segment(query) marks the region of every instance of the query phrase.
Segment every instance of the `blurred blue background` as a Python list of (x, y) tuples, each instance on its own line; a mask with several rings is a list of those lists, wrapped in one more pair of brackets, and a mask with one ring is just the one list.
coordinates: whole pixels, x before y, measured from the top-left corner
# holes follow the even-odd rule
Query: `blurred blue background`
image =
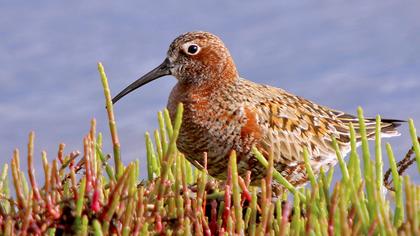
[[(82, 138), (88, 131), (91, 118), (97, 118), (98, 130), (104, 132), (105, 142), (110, 153), (110, 142), (102, 88), (95, 63), (99, 61), (104, 63), (113, 95), (160, 63), (164, 58), (168, 46), (175, 37), (186, 31), (203, 30), (212, 32), (220, 36), (231, 51), (241, 76), (250, 80), (283, 88), (293, 93), (330, 107), (355, 114), (357, 106), (362, 106), (369, 117), (380, 113), (383, 117), (402, 119), (413, 118), (420, 130), (420, 1), (243, 1), (208, 1), (204, 2), (190, 1), (123, 1), (22, 1), (0, 2), (0, 164), (9, 162), (14, 148), (20, 148), (22, 155), (26, 153), (27, 135), (33, 129), (36, 133), (36, 155), (39, 159), (41, 150), (47, 150), (50, 160), (56, 156), (58, 144), (62, 142), (66, 143), (66, 152), (82, 148)], [(145, 153), (143, 134), (157, 127), (156, 113), (166, 105), (167, 97), (176, 80), (171, 77), (165, 77), (146, 86), (120, 101), (115, 108), (124, 163), (136, 159), (141, 159), (142, 170), (146, 170)], [(403, 136), (386, 140), (392, 143), (397, 156), (401, 158), (411, 145), (407, 125), (400, 128)], [(415, 169), (409, 172), (419, 179)], [(37, 161), (37, 168), (41, 168), (41, 162)]]

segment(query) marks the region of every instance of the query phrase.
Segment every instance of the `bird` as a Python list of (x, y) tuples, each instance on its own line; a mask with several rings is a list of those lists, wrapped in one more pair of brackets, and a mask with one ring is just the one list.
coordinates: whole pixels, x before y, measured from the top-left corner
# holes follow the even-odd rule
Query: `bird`
[[(303, 187), (308, 180), (302, 151), (307, 148), (311, 167), (315, 175), (319, 175), (321, 168), (326, 171), (337, 163), (337, 157), (332, 144), (332, 137), (336, 138), (341, 154), (346, 155), (350, 150), (350, 123), (354, 124), (358, 143), (361, 144), (358, 121), (356, 116), (320, 105), (302, 97), (297, 96), (282, 89), (253, 82), (240, 77), (233, 59), (228, 49), (219, 37), (211, 33), (202, 31), (186, 32), (177, 37), (170, 45), (165, 59), (161, 64), (128, 86), (111, 100), (114, 104), (125, 95), (150, 82), (164, 76), (171, 75), (178, 79), (169, 96), (167, 106), (171, 117), (174, 118), (178, 103), (183, 103), (184, 111), (178, 138), (176, 143), (179, 151), (197, 168), (202, 169), (205, 161), (203, 153), (207, 153), (207, 171), (210, 176), (222, 180), (226, 179), (229, 156), (233, 149), (237, 155), (237, 167), (239, 176), (246, 176), (247, 172), (251, 171), (251, 183), (256, 183), (265, 176), (266, 171), (253, 154), (252, 149), (257, 147), (266, 159), (271, 151), (273, 156), (273, 167), (295, 187)], [(391, 119), (382, 119), (381, 124), (382, 137), (390, 137), (400, 135), (396, 128), (404, 121)], [(375, 119), (366, 119), (366, 131), (368, 139), (373, 139), (375, 135)]]

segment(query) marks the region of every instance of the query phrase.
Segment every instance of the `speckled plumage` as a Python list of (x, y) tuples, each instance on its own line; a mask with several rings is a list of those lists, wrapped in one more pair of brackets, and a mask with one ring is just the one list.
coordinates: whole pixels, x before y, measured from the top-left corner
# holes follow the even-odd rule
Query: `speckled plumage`
[[(354, 116), (319, 105), (300, 97), (291, 94), (281, 89), (252, 82), (239, 77), (236, 67), (228, 50), (217, 36), (206, 32), (190, 32), (180, 36), (173, 41), (168, 50), (166, 64), (162, 67), (177, 78), (178, 82), (169, 96), (168, 106), (171, 116), (175, 114), (177, 103), (184, 103), (184, 115), (177, 144), (178, 148), (192, 164), (200, 168), (203, 164), (203, 152), (207, 152), (208, 174), (220, 179), (225, 179), (229, 153), (234, 149), (237, 153), (239, 175), (244, 175), (248, 169), (252, 172), (251, 177), (254, 181), (263, 177), (265, 173), (264, 169), (252, 155), (251, 148), (256, 145), (266, 157), (272, 145), (274, 156), (274, 166), (288, 181), (297, 186), (304, 184), (307, 180), (302, 153), (303, 147), (308, 147), (312, 167), (315, 173), (319, 173), (321, 165), (325, 170), (337, 163), (335, 152), (331, 146), (331, 136), (335, 136), (344, 155), (350, 150), (348, 123), (353, 122), (358, 131), (357, 120)], [(394, 128), (398, 125), (395, 120), (384, 120), (382, 126), (383, 136), (394, 136), (399, 134)], [(368, 138), (374, 137), (375, 121), (367, 119)], [(192, 44), (200, 48), (197, 54), (188, 53), (189, 48)], [(114, 102), (129, 92), (121, 92)]]

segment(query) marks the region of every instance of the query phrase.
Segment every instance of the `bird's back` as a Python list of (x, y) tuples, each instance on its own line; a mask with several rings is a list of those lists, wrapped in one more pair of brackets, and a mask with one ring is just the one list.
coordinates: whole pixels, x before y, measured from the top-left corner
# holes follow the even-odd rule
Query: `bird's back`
[[(281, 89), (265, 85), (257, 84), (244, 79), (240, 79), (241, 95), (252, 94), (252, 99), (249, 101), (245, 100), (244, 105), (255, 114), (256, 119), (260, 128), (260, 138), (254, 145), (262, 151), (267, 156), (271, 147), (274, 153), (275, 163), (276, 169), (280, 171), (285, 176), (290, 176), (289, 181), (296, 184), (307, 182), (303, 178), (305, 174), (302, 152), (304, 147), (307, 147), (310, 157), (310, 162), (315, 173), (319, 173), (321, 165), (326, 170), (331, 166), (335, 165), (337, 161), (335, 152), (332, 147), (332, 137), (335, 137), (344, 156), (350, 149), (350, 135), (349, 124), (353, 123), (356, 131), (357, 141), (360, 142), (358, 119), (354, 116), (316, 104), (306, 99), (291, 94)], [(399, 132), (395, 129), (401, 121), (395, 120), (382, 120), (381, 129), (384, 137), (398, 136)], [(375, 119), (366, 119), (366, 128), (368, 138), (373, 138), (375, 134)]]

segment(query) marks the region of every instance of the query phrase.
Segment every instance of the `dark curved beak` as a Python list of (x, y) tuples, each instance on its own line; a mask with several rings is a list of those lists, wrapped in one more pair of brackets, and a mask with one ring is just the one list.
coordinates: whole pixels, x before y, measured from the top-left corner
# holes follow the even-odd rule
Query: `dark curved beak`
[(162, 64), (161, 64), (157, 67), (128, 86), (112, 99), (112, 103), (114, 104), (120, 99), (129, 93), (146, 84), (161, 77), (166, 75), (170, 75), (171, 73), (170, 68), (171, 70), (171, 63), (167, 57)]

